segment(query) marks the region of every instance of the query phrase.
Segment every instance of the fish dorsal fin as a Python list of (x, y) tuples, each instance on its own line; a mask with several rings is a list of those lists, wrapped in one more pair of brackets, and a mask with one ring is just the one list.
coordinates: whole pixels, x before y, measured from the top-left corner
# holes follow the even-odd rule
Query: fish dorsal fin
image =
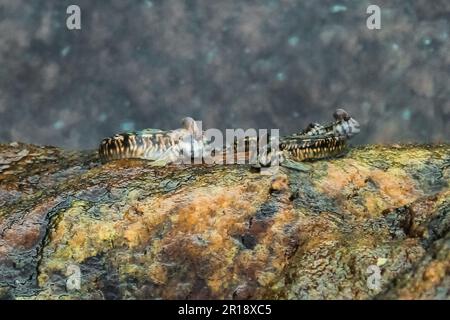
[(144, 129), (138, 132), (138, 134), (143, 135), (151, 135), (159, 133), (164, 133), (165, 131), (158, 129), (150, 128), (146, 128), (148, 129)]

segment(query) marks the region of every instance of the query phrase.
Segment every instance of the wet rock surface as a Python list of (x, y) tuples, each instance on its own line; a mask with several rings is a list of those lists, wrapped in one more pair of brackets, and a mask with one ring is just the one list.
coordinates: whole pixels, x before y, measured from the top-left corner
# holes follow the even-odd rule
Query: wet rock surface
[[(4, 299), (212, 299), (254, 299), (265, 298), (288, 299), (353, 299), (402, 298), (449, 299), (450, 279), (450, 146), (371, 146), (355, 148), (343, 157), (304, 164), (309, 169), (301, 172), (283, 168), (275, 176), (261, 175), (245, 165), (209, 166), (203, 165), (154, 168), (143, 160), (123, 160), (101, 165), (95, 152), (68, 152), (60, 149), (14, 143), (0, 146), (0, 297)], [(80, 275), (80, 288), (71, 286), (74, 272)], [(380, 273), (379, 281), (373, 278), (377, 269)]]

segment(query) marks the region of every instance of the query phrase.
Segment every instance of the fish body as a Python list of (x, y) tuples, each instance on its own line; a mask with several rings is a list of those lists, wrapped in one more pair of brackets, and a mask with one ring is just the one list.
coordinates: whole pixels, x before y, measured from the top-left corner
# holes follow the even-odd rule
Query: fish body
[(106, 162), (112, 160), (132, 158), (143, 159), (154, 161), (163, 161), (169, 163), (185, 158), (200, 157), (203, 152), (203, 147), (207, 144), (203, 136), (199, 131), (197, 126), (192, 118), (184, 118), (182, 122), (183, 127), (175, 130), (165, 131), (158, 129), (145, 129), (141, 131), (122, 133), (117, 134), (112, 137), (103, 139), (99, 148), (99, 155), (102, 162)]
[[(299, 162), (303, 161), (316, 160), (338, 156), (344, 152), (348, 144), (348, 140), (360, 132), (360, 124), (354, 119), (343, 109), (337, 109), (333, 115), (335, 121), (325, 125), (316, 123), (312, 123), (305, 129), (297, 133), (279, 138), (278, 146), (278, 150), (272, 150), (273, 142), (271, 138), (265, 140), (271, 141), (258, 150), (259, 164), (266, 166), (274, 163), (275, 160), (282, 164), (287, 159)], [(246, 151), (251, 145), (259, 146), (259, 137), (246, 137), (245, 144)]]
[[(275, 159), (280, 163), (286, 160), (291, 160), (297, 162), (327, 158), (339, 155), (346, 149), (348, 140), (361, 131), (359, 123), (354, 119), (343, 109), (338, 109), (333, 113), (334, 121), (325, 125), (314, 123), (310, 124), (307, 128), (297, 133), (279, 138), (270, 137), (262, 137), (267, 143), (261, 147), (259, 143), (261, 138), (257, 136), (247, 137), (239, 140), (235, 140), (233, 144), (227, 145), (221, 150), (224, 154), (230, 152), (236, 154), (244, 151), (244, 157), (253, 161), (256, 153), (256, 163), (265, 166), (273, 164)], [(136, 158), (157, 161), (163, 164), (177, 162), (184, 160), (188, 162), (195, 158), (199, 158), (214, 151), (211, 141), (206, 138), (204, 133), (198, 127), (192, 118), (183, 118), (182, 127), (175, 130), (165, 131), (157, 129), (147, 129), (136, 132), (121, 133), (109, 138), (102, 140), (99, 149), (100, 158), (104, 162), (117, 159)], [(272, 150), (273, 146), (278, 146), (277, 150)]]

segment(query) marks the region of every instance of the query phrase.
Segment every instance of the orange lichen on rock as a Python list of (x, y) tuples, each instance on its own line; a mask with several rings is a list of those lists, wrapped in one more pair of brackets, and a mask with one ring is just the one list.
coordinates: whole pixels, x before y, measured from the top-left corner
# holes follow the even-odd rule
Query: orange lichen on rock
[(288, 183), (289, 183), (287, 175), (278, 175), (274, 177), (271, 182), (271, 191), (274, 192), (278, 192), (289, 189), (289, 187)]
[(264, 199), (264, 195), (269, 190), (260, 187), (249, 194), (245, 192), (246, 186), (239, 185), (225, 190), (221, 187), (207, 187), (192, 190), (188, 197), (173, 196), (167, 202), (178, 204), (171, 210), (171, 227), (168, 232), (167, 243), (162, 243), (165, 258), (170, 260), (181, 255), (186, 263), (197, 268), (207, 267), (208, 271), (203, 274), (191, 275), (196, 277), (203, 276), (213, 296), (221, 296), (225, 286), (232, 283), (233, 275), (230, 270), (236, 255), (239, 250), (238, 244), (232, 236), (242, 233), (249, 217), (253, 214)]
[(419, 273), (419, 277), (413, 278), (409, 284), (405, 287), (398, 290), (398, 299), (408, 300), (426, 298), (431, 298), (430, 293), (432, 294), (435, 289), (441, 286), (445, 291), (446, 286), (447, 286), (444, 282), (445, 278), (450, 274), (450, 264), (449, 260), (447, 261), (432, 261)]
[[(370, 216), (374, 216), (378, 215), (384, 210), (388, 208), (401, 206), (411, 202), (423, 195), (419, 188), (417, 188), (416, 183), (404, 170), (397, 168), (390, 168), (383, 170), (376, 168), (371, 168), (364, 164), (358, 163), (354, 160), (343, 161), (345, 162), (338, 165), (333, 163), (328, 164), (327, 175), (317, 182), (317, 186), (320, 191), (334, 198), (341, 199), (349, 211), (356, 215), (361, 215), (361, 213), (366, 213)], [(355, 195), (360, 195), (363, 199), (362, 203), (364, 207), (362, 211), (360, 207), (361, 202), (357, 203), (350, 201), (343, 201), (350, 197), (355, 199)]]
[(398, 207), (414, 201), (424, 194), (419, 191), (414, 180), (401, 169), (397, 168), (389, 168), (386, 172), (378, 169), (372, 170), (366, 179), (371, 179), (379, 189), (381, 197), (391, 206)]
[(331, 196), (338, 196), (344, 192), (349, 188), (359, 188), (364, 186), (366, 179), (371, 169), (352, 160), (348, 160), (346, 164), (331, 162), (328, 165), (326, 176), (319, 180), (317, 186), (322, 191)]

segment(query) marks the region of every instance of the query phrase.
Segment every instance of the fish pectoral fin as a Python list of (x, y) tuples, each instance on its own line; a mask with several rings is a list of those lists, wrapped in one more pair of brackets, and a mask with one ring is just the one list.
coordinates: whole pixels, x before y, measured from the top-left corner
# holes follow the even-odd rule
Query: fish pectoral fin
[(172, 163), (177, 163), (181, 160), (180, 156), (174, 153), (173, 150), (169, 149), (153, 161), (151, 165), (156, 167), (160, 167), (165, 166)]
[(301, 162), (295, 161), (289, 159), (285, 159), (281, 164), (281, 166), (286, 168), (298, 171), (304, 172), (308, 172), (312, 169), (311, 168), (310, 166), (306, 164)]
[(150, 166), (155, 167), (163, 167), (169, 164), (170, 162), (170, 161), (163, 159), (157, 159), (159, 160), (155, 160), (150, 162)]

